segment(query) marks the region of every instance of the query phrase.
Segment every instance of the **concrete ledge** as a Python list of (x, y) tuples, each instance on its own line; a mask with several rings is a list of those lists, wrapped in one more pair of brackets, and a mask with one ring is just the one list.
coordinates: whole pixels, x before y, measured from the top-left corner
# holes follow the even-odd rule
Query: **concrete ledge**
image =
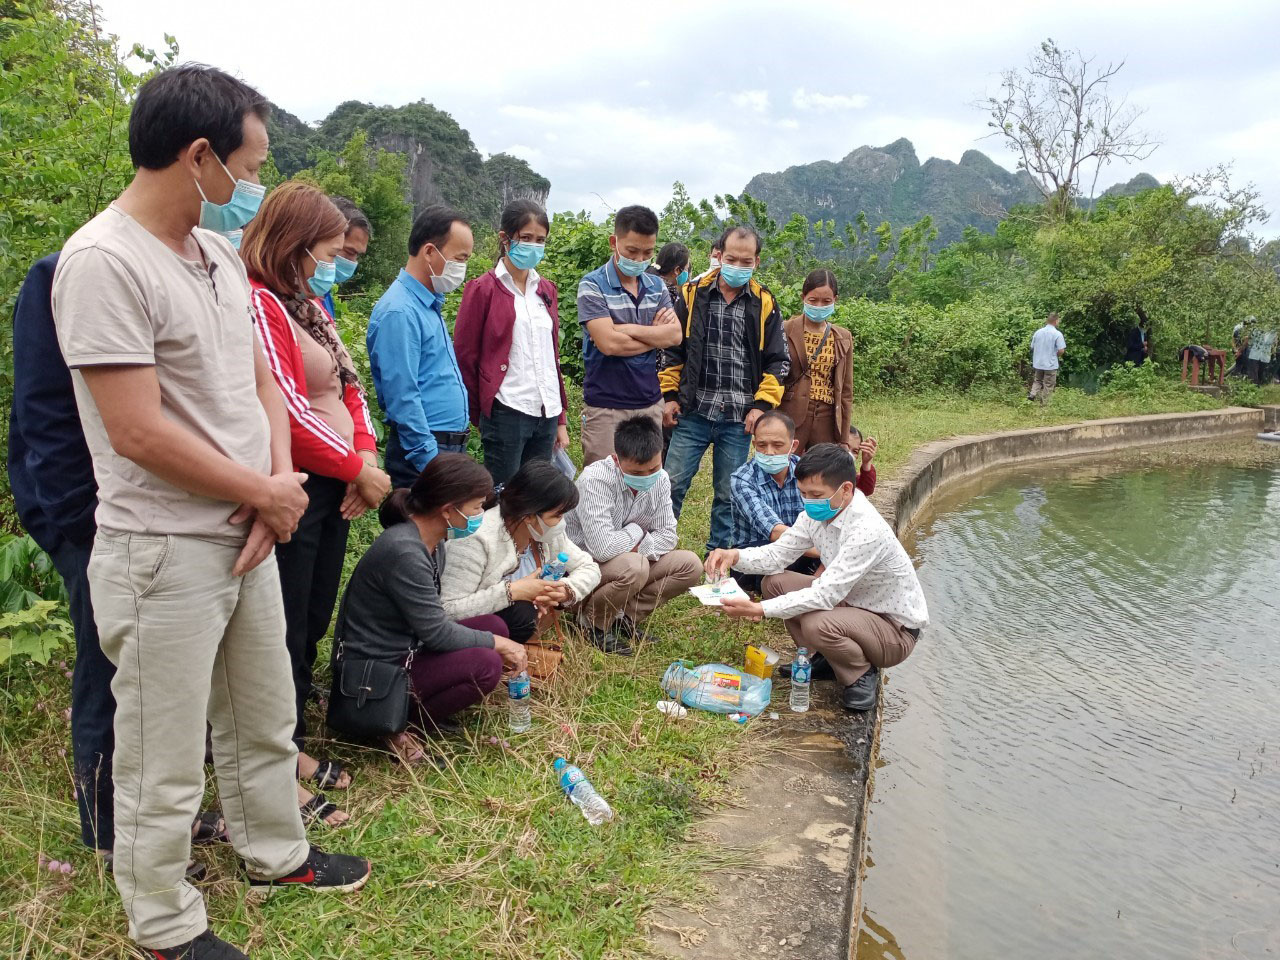
[(911, 527), (930, 499), (951, 485), (994, 467), (1036, 462), (1057, 457), (1094, 455), (1136, 446), (1255, 433), (1265, 428), (1263, 409), (1234, 407), (1217, 410), (1110, 419), (935, 441), (915, 449), (898, 477), (879, 486), (871, 500), (900, 537)]
[(1280, 428), (1280, 405), (1266, 405), (1261, 408), (1264, 415), (1264, 423), (1265, 429), (1274, 431)]

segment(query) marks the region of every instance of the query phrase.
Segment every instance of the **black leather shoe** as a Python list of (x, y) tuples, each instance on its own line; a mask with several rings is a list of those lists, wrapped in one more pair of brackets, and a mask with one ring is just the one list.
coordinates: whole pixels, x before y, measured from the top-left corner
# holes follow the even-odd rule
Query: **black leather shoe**
[(605, 653), (621, 656), (631, 656), (633, 652), (632, 648), (611, 629), (607, 630), (601, 630), (593, 626), (589, 626), (584, 629), (585, 638), (594, 646)]
[(617, 636), (631, 642), (641, 644), (655, 644), (661, 639), (658, 635), (648, 630), (641, 624), (636, 624), (627, 617), (620, 617), (613, 625), (612, 630)]
[[(834, 671), (829, 662), (823, 654), (815, 652), (810, 658), (811, 670), (811, 681), (835, 679)], [(792, 662), (778, 667), (778, 675), (789, 680), (792, 674)]]
[(865, 711), (871, 709), (876, 705), (879, 685), (879, 670), (872, 665), (865, 674), (852, 684), (845, 687), (842, 696), (842, 705), (846, 710), (855, 711)]

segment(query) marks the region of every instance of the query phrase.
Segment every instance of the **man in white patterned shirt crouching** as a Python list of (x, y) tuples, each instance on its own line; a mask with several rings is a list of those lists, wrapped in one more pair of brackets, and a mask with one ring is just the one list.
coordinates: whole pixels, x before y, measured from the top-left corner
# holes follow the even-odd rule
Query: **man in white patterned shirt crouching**
[[(842, 703), (847, 710), (868, 710), (876, 704), (880, 669), (901, 664), (911, 653), (928, 618), (926, 602), (910, 558), (891, 529), (861, 491), (856, 490), (857, 469), (853, 457), (838, 445), (826, 443), (809, 448), (794, 468), (805, 511), (777, 541), (759, 547), (715, 550), (706, 558), (707, 575), (721, 577), (732, 568), (745, 573), (764, 574), (762, 603), (736, 597), (723, 600), (726, 615), (758, 620), (762, 617), (783, 619), (796, 645), (822, 655), (843, 688)], [(786, 567), (811, 548), (817, 548), (826, 570), (818, 577), (787, 571)]]
[(569, 537), (600, 564), (601, 583), (582, 603), (579, 619), (591, 642), (604, 651), (629, 656), (632, 642), (648, 642), (655, 639), (639, 626), (656, 607), (701, 581), (702, 569), (698, 557), (691, 551), (677, 549), (677, 526), (672, 505), (670, 478), (662, 468), (662, 434), (655, 421), (645, 416), (634, 416), (619, 422), (613, 435), (614, 453), (585, 467), (578, 478), (580, 504), (567, 517)]

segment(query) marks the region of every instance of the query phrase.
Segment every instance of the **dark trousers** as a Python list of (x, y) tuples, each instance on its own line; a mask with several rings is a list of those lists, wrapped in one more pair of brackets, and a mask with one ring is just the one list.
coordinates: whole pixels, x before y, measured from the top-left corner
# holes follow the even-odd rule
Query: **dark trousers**
[[(732, 571), (734, 577), (743, 590), (759, 595), (763, 593), (762, 581), (765, 575), (753, 574), (744, 574), (736, 571)], [(786, 570), (808, 575), (815, 575), (821, 562), (818, 558), (802, 556), (786, 568)]]
[[(502, 675), (503, 665), (500, 655), (493, 648), (475, 647), (440, 653), (418, 653), (414, 658), (409, 672), (416, 709), (416, 725), (425, 730), (481, 700), (496, 687)], [(459, 621), (463, 625), (505, 637), (504, 622), (499, 616), (491, 614)]]
[[(410, 488), (421, 472), (408, 461), (394, 424), (387, 423), (387, 439), (385, 453), (385, 468), (391, 480), (393, 488)], [(452, 444), (438, 443), (438, 452), (466, 452), (466, 444)]]
[(112, 768), (115, 703), (110, 686), (116, 669), (102, 652), (92, 609), (88, 579), (88, 565), (92, 545), (77, 546), (63, 540), (51, 554), (55, 566), (62, 577), (69, 595), (70, 616), (76, 641), (76, 653), (71, 688), (71, 727), (75, 787), (83, 841), (89, 848), (110, 851), (114, 844), (114, 814)]
[(713, 460), (713, 486), (714, 490), (707, 550), (731, 547), (733, 539), (732, 508), (730, 480), (732, 473), (746, 461), (750, 446), (750, 436), (746, 434), (742, 420), (712, 420), (697, 414), (683, 414), (678, 420), (666, 458), (666, 468), (670, 476), (673, 510), (676, 517), (680, 516), (683, 502), (708, 446), (714, 445)]
[[(506, 628), (503, 632), (508, 638), (520, 643), (526, 643), (536, 634), (538, 617), (536, 609), (532, 603), (527, 601), (516, 601), (511, 605), (499, 611), (494, 615), (502, 621)], [(490, 629), (487, 627), (482, 627), (478, 629)]]
[(483, 444), (484, 464), (491, 474), (495, 485), (507, 482), (525, 462), (536, 459), (551, 460), (557, 429), (557, 418), (532, 416), (513, 409), (494, 399), (490, 416), (481, 415), (479, 428)]
[(346, 484), (334, 478), (311, 475), (303, 487), (311, 500), (289, 542), (277, 545), (276, 552), (286, 624), (286, 645), (290, 654), (297, 714), (294, 741), (300, 751), (304, 749), (306, 730), (304, 709), (311, 692), (313, 668), (319, 640), (327, 634), (338, 592), (350, 524), (340, 515), (340, 506), (346, 492)]
[(1247, 360), (1247, 376), (1254, 383), (1259, 386), (1266, 385), (1269, 381), (1269, 361), (1252, 359)]

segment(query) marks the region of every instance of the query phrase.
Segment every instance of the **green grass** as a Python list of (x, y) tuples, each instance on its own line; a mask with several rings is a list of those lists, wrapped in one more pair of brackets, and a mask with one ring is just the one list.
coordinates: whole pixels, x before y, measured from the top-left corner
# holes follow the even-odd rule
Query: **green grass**
[[(710, 884), (697, 868), (729, 855), (702, 843), (693, 827), (705, 810), (739, 796), (732, 777), (741, 760), (769, 745), (766, 732), (705, 714), (669, 722), (654, 709), (661, 671), (675, 658), (737, 663), (747, 637), (763, 637), (782, 650), (789, 646), (779, 625), (726, 624), (685, 597), (657, 613), (653, 625), (665, 639), (630, 660), (611, 659), (574, 644), (553, 686), (535, 689), (534, 730), (514, 737), (505, 731), (505, 705), (498, 696), (467, 718), (466, 736), (442, 747), (448, 770), (404, 770), (374, 751), (341, 744), (319, 744), (316, 753), (337, 756), (355, 767), (356, 783), (348, 793), (334, 792), (354, 817), (346, 829), (313, 831), (314, 842), (330, 849), (359, 851), (375, 860), (375, 875), (366, 890), (352, 899), (282, 895), (263, 906), (247, 906), (232, 851), (201, 849), (212, 878), (205, 891), (214, 930), (262, 958), (309, 957), (551, 958), (643, 956), (645, 911), (661, 901), (705, 902)], [(60, 669), (17, 660), (0, 669), (0, 941), (0, 955), (43, 960), (56, 957), (113, 958), (129, 957), (124, 918), (113, 885), (78, 843), (78, 822), (70, 786), (67, 722), (68, 688)], [(872, 398), (855, 404), (855, 422), (880, 440), (880, 476), (888, 480), (916, 445), (940, 437), (1120, 415), (1212, 406), (1205, 398), (1180, 393), (1137, 401), (1089, 396), (1059, 389), (1048, 410), (1000, 395)], [(562, 753), (581, 766), (619, 814), (615, 823), (593, 829), (556, 790), (550, 762)], [(711, 495), (709, 460), (691, 491), (681, 526), (682, 545), (700, 550), (708, 527)], [(63, 879), (37, 869), (38, 854), (74, 862), (78, 875)], [(352, 540), (353, 556), (376, 534), (376, 521), (359, 523)]]

